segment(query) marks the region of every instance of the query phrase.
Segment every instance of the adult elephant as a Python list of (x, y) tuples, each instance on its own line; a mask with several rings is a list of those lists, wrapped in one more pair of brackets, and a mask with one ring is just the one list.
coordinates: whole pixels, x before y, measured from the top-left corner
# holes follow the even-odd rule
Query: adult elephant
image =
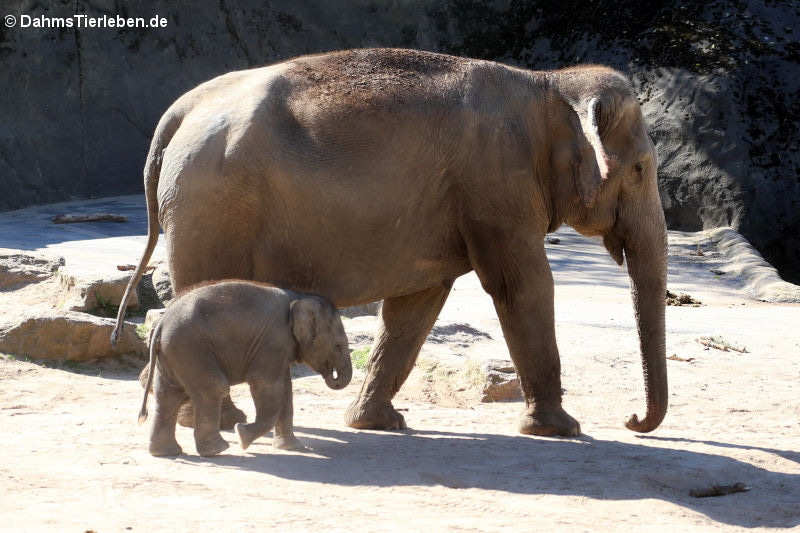
[[(341, 308), (383, 299), (380, 326), (360, 395), (347, 409), (346, 422), (356, 428), (393, 429), (406, 427), (403, 417), (390, 403), (405, 379), (456, 278), (474, 269), (493, 300), (527, 402), (519, 431), (539, 435), (578, 435), (580, 424), (562, 408), (559, 356), (554, 331), (553, 282), (543, 243), (544, 236), (566, 222), (585, 235), (601, 235), (610, 254), (620, 265), (626, 257), (639, 333), (647, 396), (647, 413), (642, 421), (634, 414), (625, 425), (642, 433), (657, 428), (667, 411), (664, 317), (666, 229), (656, 181), (656, 155), (632, 87), (622, 74), (603, 66), (582, 66), (549, 72), (530, 71), (491, 62), (410, 50), (360, 49), (301, 57), (267, 67), (229, 73), (201, 85), (179, 98), (159, 120), (143, 172), (149, 219), (147, 247), (127, 289), (124, 301), (139, 279), (163, 227), (170, 273), (176, 291), (205, 280), (236, 278), (257, 280), (325, 296)], [(115, 334), (122, 324), (126, 301), (121, 304)]]

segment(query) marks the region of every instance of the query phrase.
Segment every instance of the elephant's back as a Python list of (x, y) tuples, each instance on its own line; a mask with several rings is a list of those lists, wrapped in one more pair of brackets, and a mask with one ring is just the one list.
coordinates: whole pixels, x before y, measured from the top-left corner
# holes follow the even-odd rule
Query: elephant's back
[(168, 309), (176, 309), (183, 308), (178, 313), (185, 313), (190, 312), (211, 317), (215, 315), (238, 315), (242, 314), (261, 315), (280, 313), (288, 310), (289, 303), (294, 294), (269, 283), (239, 279), (226, 279), (200, 282), (179, 290), (177, 296)]
[(166, 310), (162, 322), (162, 343), (173, 348), (195, 343), (235, 352), (248, 349), (250, 344), (268, 321), (272, 326), (271, 331), (278, 332), (288, 327), (290, 294), (283, 290), (267, 284), (243, 280), (225, 280), (212, 282), (203, 282), (183, 289)]
[[(368, 161), (414, 158), (433, 167), (453, 166), (453, 162), (468, 152), (458, 132), (466, 132), (490, 99), (482, 87), (508, 75), (507, 67), (491, 62), (407, 49), (357, 49), (300, 57), (267, 67), (234, 72), (212, 79), (184, 95), (172, 106), (184, 115), (181, 124), (164, 152), (158, 190), (160, 206), (174, 202), (177, 196), (198, 194), (211, 201), (213, 190), (222, 205), (225, 191), (238, 191), (240, 199), (251, 192), (261, 203), (266, 195), (296, 187), (298, 177), (316, 188), (318, 179), (348, 179), (348, 169)], [(403, 177), (370, 173), (369, 180)], [(369, 184), (355, 183), (357, 189)]]
[(331, 113), (341, 109), (352, 113), (365, 110), (388, 111), (401, 107), (424, 106), (446, 98), (455, 90), (463, 89), (464, 76), (477, 60), (415, 50), (378, 48), (348, 50), (296, 58), (289, 63), (284, 75), (293, 86), (290, 102)]

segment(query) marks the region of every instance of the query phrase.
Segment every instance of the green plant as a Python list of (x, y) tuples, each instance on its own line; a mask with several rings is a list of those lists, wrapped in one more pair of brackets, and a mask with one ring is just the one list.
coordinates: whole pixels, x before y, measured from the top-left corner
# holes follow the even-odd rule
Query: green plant
[(10, 354), (0, 353), (0, 358), (11, 361), (29, 362), (33, 363), (37, 363), (37, 361), (32, 359), (28, 355)]
[(481, 386), (485, 381), (486, 377), (479, 363), (473, 359), (469, 359), (466, 363), (463, 370), (464, 378), (468, 386), (475, 387)]
[(105, 298), (99, 293), (95, 293), (95, 298), (96, 302), (93, 314), (104, 317), (115, 317), (118, 311), (118, 306), (112, 304), (110, 300)]
[(136, 332), (139, 337), (143, 339), (147, 339), (150, 331), (150, 325), (142, 323), (136, 326)]
[(354, 368), (362, 370), (365, 369), (368, 362), (369, 357), (370, 349), (369, 347), (364, 347), (351, 351), (351, 360)]

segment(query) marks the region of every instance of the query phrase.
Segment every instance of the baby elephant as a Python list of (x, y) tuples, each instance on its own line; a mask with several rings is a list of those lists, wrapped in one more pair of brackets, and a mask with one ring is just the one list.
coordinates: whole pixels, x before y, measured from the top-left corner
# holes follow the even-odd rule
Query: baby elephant
[(298, 293), (248, 281), (224, 281), (198, 287), (181, 295), (168, 306), (161, 320), (151, 333), (150, 348), (150, 372), (139, 417), (140, 423), (147, 419), (147, 397), (154, 374), (158, 374), (153, 388), (156, 401), (155, 416), (151, 432), (149, 452), (156, 457), (183, 453), (174, 436), (179, 406), (189, 397), (194, 408), (194, 433), (197, 452), (203, 456), (213, 456), (229, 447), (219, 432), (221, 400), (228, 394), (231, 385), (247, 382), (256, 406), (256, 419), (254, 423), (235, 425), (243, 449), (275, 427), (274, 446), (283, 449), (303, 449), (293, 433), (292, 420), (293, 415), (290, 366), (293, 361), (303, 361), (322, 375), (327, 385), (334, 389), (344, 388), (351, 380), (352, 370), (347, 339), (338, 311), (322, 297)]

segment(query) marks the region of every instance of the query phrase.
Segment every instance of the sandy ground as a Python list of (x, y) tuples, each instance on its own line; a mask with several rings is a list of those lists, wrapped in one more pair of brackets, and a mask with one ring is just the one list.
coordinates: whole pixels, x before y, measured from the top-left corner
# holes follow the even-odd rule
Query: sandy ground
[[(0, 358), (0, 531), (256, 531), (274, 527), (292, 531), (479, 530), (523, 529), (700, 531), (800, 527), (800, 304), (765, 304), (747, 298), (740, 279), (713, 273), (730, 267), (703, 234), (671, 233), (670, 290), (689, 293), (705, 305), (667, 308), (667, 345), (671, 408), (662, 426), (649, 436), (635, 435), (622, 426), (631, 413), (644, 414), (644, 400), (638, 345), (625, 272), (608, 258), (601, 246), (564, 228), (557, 233), (560, 243), (547, 245), (556, 283), (557, 334), (562, 358), (565, 408), (582, 423), (583, 436), (575, 439), (533, 438), (515, 433), (522, 402), (481, 404), (467, 387), (431, 387), (431, 360), (456, 369), (472, 369), (483, 360), (509, 358), (492, 305), (473, 274), (459, 279), (420, 357), (420, 364), (396, 399), (411, 429), (403, 432), (356, 431), (343, 426), (344, 409), (357, 393), (364, 374), (357, 370), (352, 385), (341, 391), (329, 391), (317, 375), (294, 379), (297, 435), (311, 450), (305, 453), (274, 451), (267, 436), (242, 452), (233, 433), (223, 433), (232, 446), (224, 455), (207, 460), (196, 455), (191, 430), (179, 427), (178, 439), (187, 453), (176, 459), (156, 459), (147, 454), (147, 427), (135, 424), (142, 392), (136, 379), (140, 361), (123, 359), (91, 365), (46, 365)], [(104, 227), (57, 229), (74, 234), (53, 236), (42, 220), (56, 206), (0, 215), (0, 247), (43, 250), (91, 265), (135, 262), (144, 243), (141, 218), (107, 231)], [(368, 346), (376, 320), (372, 316), (345, 320), (352, 348)], [(750, 491), (716, 498), (692, 498), (689, 490), (742, 482)], [(0, 293), (0, 315), (36, 302), (33, 289), (28, 293)], [(710, 335), (748, 350), (744, 353), (705, 348), (696, 339)], [(100, 201), (104, 211), (140, 206), (139, 198)], [(234, 399), (253, 417), (246, 387), (233, 388)], [(24, 221), (27, 234), (10, 230)], [(705, 255), (693, 256), (699, 242)]]

